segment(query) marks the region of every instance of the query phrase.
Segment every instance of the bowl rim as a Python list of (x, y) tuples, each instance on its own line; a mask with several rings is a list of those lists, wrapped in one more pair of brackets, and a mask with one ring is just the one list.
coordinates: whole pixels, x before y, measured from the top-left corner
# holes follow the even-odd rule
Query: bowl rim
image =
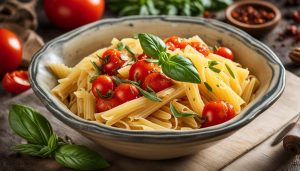
[[(77, 128), (77, 130), (121, 138), (126, 140), (133, 139), (137, 141), (143, 141), (149, 143), (167, 143), (171, 141), (161, 141), (164, 140), (173, 140), (177, 139), (177, 141), (198, 140), (215, 137), (219, 135), (224, 134), (241, 127), (245, 125), (251, 121), (270, 106), (279, 98), (283, 91), (285, 86), (285, 70), (279, 59), (271, 49), (245, 32), (237, 28), (225, 23), (212, 19), (208, 19), (196, 17), (162, 16), (130, 16), (128, 17), (105, 19), (86, 25), (64, 34), (46, 43), (33, 57), (29, 69), (30, 81), (34, 92), (50, 112), (54, 114), (59, 119), (71, 127)], [(165, 22), (173, 22), (194, 24), (198, 24), (225, 30), (240, 39), (245, 41), (264, 55), (273, 71), (273, 75), (270, 85), (262, 98), (250, 107), (240, 119), (232, 123), (228, 124), (224, 123), (216, 126), (190, 131), (135, 131), (116, 128), (102, 124), (83, 120), (70, 115), (63, 110), (64, 106), (62, 105), (55, 104), (39, 84), (36, 79), (38, 72), (39, 58), (43, 56), (43, 53), (58, 42), (64, 42), (86, 31), (108, 24), (112, 24), (124, 22), (132, 22), (137, 20), (159, 20)]]
[[(271, 3), (270, 2), (262, 1), (258, 1), (247, 0), (243, 1), (239, 1), (234, 3), (228, 7), (227, 8), (225, 11), (225, 15), (227, 19), (228, 20), (233, 24), (240, 27), (250, 29), (257, 29), (266, 28), (276, 24), (277, 23), (278, 23), (281, 18), (281, 13), (277, 7)], [(245, 5), (257, 5), (265, 7), (271, 9), (275, 14), (275, 18), (270, 21), (263, 24), (261, 24), (253, 25), (244, 23), (237, 20), (232, 17), (231, 12), (235, 9)]]

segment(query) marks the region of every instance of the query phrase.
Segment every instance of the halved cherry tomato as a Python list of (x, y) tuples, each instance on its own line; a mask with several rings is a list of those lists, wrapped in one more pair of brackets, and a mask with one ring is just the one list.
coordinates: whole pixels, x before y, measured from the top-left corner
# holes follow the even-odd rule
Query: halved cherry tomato
[(235, 113), (234, 109), (232, 105), (224, 101), (213, 101), (211, 102), (207, 102), (209, 103), (205, 104), (202, 114), (203, 119), (204, 117), (204, 122), (202, 125), (202, 127), (207, 127), (223, 123), (235, 117)]
[(31, 87), (29, 82), (28, 79), (28, 72), (26, 71), (15, 71), (11, 73), (8, 73), (4, 76), (2, 81), (2, 85), (6, 92), (17, 94), (18, 94), (27, 90)]
[(143, 89), (148, 90), (146, 89), (150, 88), (156, 92), (158, 92), (170, 87), (173, 85), (173, 81), (160, 73), (155, 72), (148, 75), (145, 79), (143, 85), (142, 84)]
[(138, 98), (140, 93), (139, 94), (139, 90), (134, 86), (130, 84), (126, 83), (121, 83), (123, 84), (118, 85), (115, 90), (115, 95), (121, 102), (125, 102)]
[(58, 27), (68, 30), (73, 29), (80, 26), (97, 20), (102, 17), (104, 11), (105, 5), (105, 0), (44, 0), (44, 9), (49, 20)]
[(148, 62), (144, 60), (140, 60), (136, 62), (131, 66), (131, 67), (129, 71), (129, 79), (133, 81), (139, 81), (143, 82), (146, 76), (153, 71), (154, 71), (155, 67), (155, 64), (153, 63)]
[(214, 53), (228, 59), (233, 60), (234, 58), (233, 52), (231, 51), (232, 50), (226, 47), (221, 47), (217, 48), (217, 49)]
[(183, 49), (189, 44), (186, 42), (181, 38), (177, 36), (171, 36), (173, 37), (169, 37), (166, 41), (166, 44), (170, 50), (175, 50), (177, 48)]
[(21, 63), (22, 57), (22, 50), (23, 48), (21, 40), (17, 37), (17, 35), (10, 31), (6, 29), (0, 28), (0, 79), (5, 73), (15, 71)]
[[(111, 77), (107, 75), (100, 75), (93, 81), (92, 86), (92, 91), (95, 97), (99, 98), (109, 96), (110, 93), (110, 96), (114, 88), (114, 83)], [(99, 97), (100, 96), (102, 97)]]
[(199, 42), (192, 42), (188, 44), (190, 44), (190, 46), (191, 46), (197, 50), (199, 52), (205, 56), (206, 56), (210, 53), (210, 49), (206, 46), (203, 44)]
[[(106, 51), (105, 51), (102, 56), (107, 59), (107, 63), (103, 65), (103, 71), (109, 75), (113, 75), (117, 74), (117, 70), (123, 66), (125, 62), (121, 58), (121, 52), (118, 50), (114, 49), (110, 49)], [(102, 63), (103, 63), (103, 61), (99, 61)]]
[(118, 99), (119, 98), (113, 97), (109, 99), (104, 99), (98, 98), (96, 101), (96, 111), (99, 112), (103, 112), (111, 109), (123, 103)]
[(149, 58), (149, 56), (144, 53), (140, 54), (137, 58), (139, 60), (141, 60)]

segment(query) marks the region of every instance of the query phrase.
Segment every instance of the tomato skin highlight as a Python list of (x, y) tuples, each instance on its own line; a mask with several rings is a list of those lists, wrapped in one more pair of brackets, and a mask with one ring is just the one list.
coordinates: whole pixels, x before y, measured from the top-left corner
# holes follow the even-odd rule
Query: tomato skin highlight
[(5, 91), (10, 93), (17, 94), (21, 93), (31, 88), (28, 78), (29, 80), (29, 76), (27, 71), (15, 71), (11, 73), (6, 73), (2, 80), (2, 85)]
[(150, 74), (146, 77), (142, 86), (143, 89), (148, 90), (146, 89), (150, 88), (156, 92), (158, 92), (170, 87), (173, 85), (173, 81), (160, 73), (155, 72)]
[(188, 44), (197, 50), (197, 51), (205, 56), (208, 56), (210, 52), (210, 49), (201, 43), (199, 42), (192, 42)]
[(136, 62), (131, 66), (129, 73), (129, 79), (133, 81), (138, 81), (143, 82), (146, 77), (149, 73), (153, 72), (155, 68), (155, 64), (148, 62), (144, 60), (140, 60)]
[(105, 0), (44, 0), (44, 2), (43, 6), (46, 14), (49, 20), (56, 26), (65, 30), (70, 30), (89, 23), (96, 21), (102, 17), (103, 15), (104, 10), (105, 6)]
[(98, 94), (98, 92), (102, 95), (100, 96), (104, 96), (108, 95), (108, 93), (113, 91), (114, 87), (114, 82), (110, 76), (106, 75), (100, 75), (93, 81), (92, 86), (92, 91), (95, 97), (100, 98)]
[(206, 103), (203, 110), (202, 115), (204, 122), (202, 125), (202, 127), (208, 127), (223, 123), (235, 117), (235, 112), (232, 105), (224, 101), (220, 101), (222, 100), (218, 101), (214, 101)]
[(114, 97), (113, 97), (109, 99), (105, 99), (97, 98), (96, 101), (96, 111), (99, 112), (103, 112), (109, 110), (122, 104), (122, 103), (118, 98)]
[(189, 44), (186, 42), (181, 38), (177, 36), (172, 36), (168, 38), (167, 39), (165, 42), (170, 50), (175, 50), (177, 48), (183, 49)]
[(217, 49), (214, 53), (218, 55), (228, 59), (233, 60), (234, 58), (233, 52), (231, 51), (232, 50), (226, 47), (220, 47), (218, 48)]
[(17, 69), (21, 63), (22, 59), (22, 54), (23, 47), (22, 42), (15, 33), (3, 28), (0, 28), (0, 73), (0, 77), (2, 77), (5, 73), (10, 72), (11, 72)]
[(115, 95), (120, 101), (124, 103), (125, 102), (138, 98), (140, 94), (138, 89), (133, 85), (126, 83), (122, 83), (116, 87), (115, 90)]
[[(105, 51), (102, 56), (105, 60), (105, 58), (109, 60), (106, 62), (108, 63), (104, 64), (103, 69), (104, 72), (109, 75), (115, 75), (117, 74), (117, 70), (121, 68), (124, 64), (126, 62), (122, 60), (121, 57), (121, 52), (118, 50), (114, 49), (110, 49), (106, 51)], [(100, 59), (100, 62), (103, 63), (103, 60)]]

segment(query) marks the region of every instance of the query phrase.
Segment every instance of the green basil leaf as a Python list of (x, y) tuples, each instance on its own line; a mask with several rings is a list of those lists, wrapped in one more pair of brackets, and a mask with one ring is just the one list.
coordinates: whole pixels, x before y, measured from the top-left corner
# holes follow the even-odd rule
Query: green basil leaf
[(25, 139), (29, 142), (35, 144), (43, 145), (47, 145), (49, 139), (53, 133), (52, 127), (51, 126), (47, 119), (45, 118), (40, 114), (31, 108), (26, 106), (15, 104), (14, 104), (10, 107), (9, 118), (9, 123), (12, 130), (21, 137)]
[(207, 90), (210, 90), (208, 91), (213, 92), (213, 90), (211, 86), (206, 82), (204, 82), (204, 84)]
[(226, 64), (225, 63), (226, 68), (231, 76), (235, 79), (235, 76), (233, 72), (230, 67)]
[(119, 43), (118, 43), (116, 48), (119, 50), (123, 50), (125, 48), (125, 44), (120, 41)]
[(40, 151), (43, 147), (42, 145), (30, 144), (21, 144), (13, 146), (10, 148), (14, 151), (27, 155), (33, 156), (37, 156), (41, 157)]
[(138, 37), (142, 48), (145, 53), (153, 58), (157, 59), (159, 58), (159, 54), (163, 52), (166, 52), (166, 46), (163, 40), (162, 40), (158, 37), (154, 35), (145, 33), (141, 33), (143, 34), (138, 34)]
[(172, 56), (169, 60), (162, 63), (162, 71), (169, 77), (175, 80), (183, 82), (200, 83), (201, 83), (201, 80), (197, 70), (193, 64), (190, 60), (184, 57), (179, 55), (174, 55), (176, 56)]
[(59, 141), (59, 137), (55, 134), (53, 134), (50, 138), (48, 142), (48, 146), (51, 152), (55, 151), (58, 147)]
[(178, 11), (175, 5), (170, 4), (166, 6), (166, 14), (169, 15), (175, 15), (179, 12)]
[(147, 91), (146, 91), (138, 86), (135, 85), (136, 87), (144, 97), (149, 99), (153, 101), (161, 102), (162, 100), (158, 97), (154, 91), (149, 92)]
[(177, 118), (188, 117), (194, 117), (198, 115), (195, 113), (184, 113), (177, 111), (177, 110), (173, 105), (171, 101), (170, 106), (170, 111), (173, 115), (173, 116)]
[(144, 15), (142, 16), (149, 15), (150, 14), (146, 5), (142, 5), (140, 8), (139, 16), (140, 15)]
[(61, 164), (66, 167), (81, 170), (94, 170), (98, 169), (107, 168), (110, 164), (105, 160), (97, 153), (84, 146), (76, 145), (72, 145), (66, 144), (68, 145), (63, 145), (61, 146), (55, 151), (54, 156), (57, 162)]

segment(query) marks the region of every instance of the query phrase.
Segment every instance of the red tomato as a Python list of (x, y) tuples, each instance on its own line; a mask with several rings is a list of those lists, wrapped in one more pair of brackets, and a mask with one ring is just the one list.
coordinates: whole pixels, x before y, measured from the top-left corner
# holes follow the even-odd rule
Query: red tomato
[(214, 53), (228, 59), (233, 60), (234, 58), (233, 52), (231, 51), (232, 50), (226, 47), (219, 47)]
[(105, 100), (107, 99), (103, 99), (99, 98), (96, 100), (96, 111), (99, 112), (103, 112), (111, 109), (123, 103), (118, 99), (116, 97), (112, 97), (112, 98)]
[(202, 127), (207, 127), (223, 123), (235, 117), (235, 113), (234, 109), (232, 105), (224, 101), (214, 101), (210, 102), (207, 102), (209, 103), (205, 104), (202, 115), (204, 119), (204, 124), (203, 122)]
[(31, 87), (29, 82), (28, 79), (28, 72), (26, 71), (15, 71), (11, 73), (7, 73), (3, 78), (2, 83), (3, 88), (7, 91), (6, 92), (17, 94), (18, 94), (27, 90)]
[(142, 84), (143, 89), (147, 90), (148, 88), (148, 87), (157, 92), (161, 91), (167, 88), (172, 86), (173, 84), (172, 80), (168, 78), (160, 73), (150, 73), (145, 79), (143, 85)]
[(99, 97), (98, 92), (102, 95), (101, 96), (105, 96), (109, 94), (107, 93), (112, 93), (112, 92), (114, 88), (114, 83), (111, 77), (107, 75), (100, 75), (93, 81), (92, 86), (92, 91), (95, 97), (96, 97), (100, 98), (102, 97)]
[[(113, 75), (117, 74), (117, 70), (122, 67), (125, 62), (121, 58), (121, 52), (118, 50), (114, 49), (110, 49), (106, 51), (102, 54), (103, 58), (108, 58), (108, 60), (106, 64), (104, 64), (103, 69), (103, 71), (109, 75)], [(101, 60), (100, 62), (102, 62)]]
[(153, 71), (154, 71), (155, 67), (155, 64), (150, 62), (148, 62), (144, 60), (140, 60), (140, 61), (135, 62), (131, 67), (129, 71), (129, 79), (135, 81), (139, 81), (143, 82), (146, 76)]
[(199, 52), (205, 56), (206, 56), (210, 53), (210, 49), (201, 43), (199, 42), (191, 42), (190, 45), (191, 46), (197, 50)]
[(139, 90), (134, 86), (130, 84), (124, 83), (120, 84), (120, 85), (116, 87), (115, 91), (115, 95), (121, 102), (125, 102), (135, 99), (139, 97)]
[(0, 77), (4, 75), (5, 73), (14, 71), (14, 70), (18, 68), (18, 67), (21, 63), (22, 57), (22, 50), (23, 48), (22, 43), (18, 37), (17, 36), (17, 35), (10, 31), (6, 29), (2, 28), (0, 28)]
[(166, 43), (170, 50), (175, 50), (177, 48), (183, 49), (187, 46), (187, 42), (183, 41), (183, 39), (177, 36), (173, 36), (169, 38), (166, 40)]
[(141, 60), (149, 58), (149, 56), (144, 53), (140, 54), (137, 58), (139, 60)]
[(44, 0), (44, 9), (49, 20), (58, 27), (67, 30), (73, 29), (78, 27), (95, 21), (102, 17), (104, 11), (105, 5), (105, 0)]

